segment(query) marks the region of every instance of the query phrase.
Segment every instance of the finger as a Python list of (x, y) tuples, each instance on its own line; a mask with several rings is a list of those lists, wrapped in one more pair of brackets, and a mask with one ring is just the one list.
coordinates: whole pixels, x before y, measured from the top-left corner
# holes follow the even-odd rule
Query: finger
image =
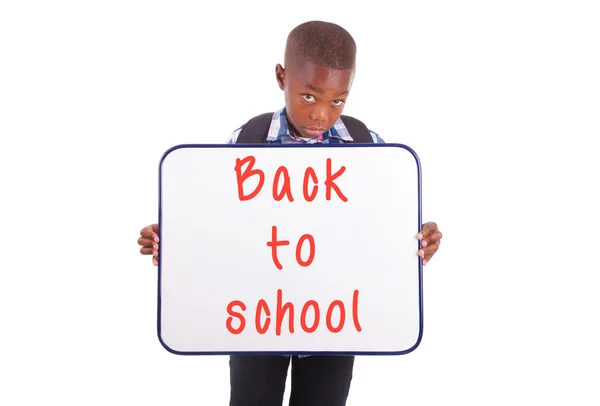
[(151, 255), (155, 256), (155, 253), (157, 256), (157, 250), (151, 247), (144, 247), (140, 248), (140, 253), (144, 255)]
[(158, 256), (159, 252), (159, 248), (158, 244), (154, 244), (154, 246), (150, 247), (141, 247), (140, 249), (140, 253), (142, 253), (144, 255), (149, 255)]
[(429, 247), (424, 247), (418, 251), (418, 255), (424, 258), (432, 255), (436, 253), (439, 247), (439, 241), (435, 243), (428, 246)]
[(151, 240), (155, 242), (159, 242), (159, 239), (157, 234), (152, 231), (148, 229), (143, 229), (140, 231), (140, 235), (143, 239), (144, 238)]
[(158, 225), (154, 224), (143, 228), (140, 232), (141, 237), (148, 238), (154, 240), (155, 242), (159, 242), (158, 234)]
[(159, 245), (154, 240), (150, 238), (141, 237), (139, 238), (138, 239), (138, 243), (140, 246), (147, 247), (153, 247)]
[(421, 230), (417, 236), (418, 239), (422, 240), (426, 238), (427, 236), (433, 232), (438, 231), (437, 224), (434, 222), (428, 222), (424, 224), (423, 224)]
[(158, 266), (158, 260), (155, 256), (155, 258), (153, 258), (153, 265)]
[(425, 237), (422, 241), (421, 245), (424, 247), (436, 243), (440, 241), (442, 237), (442, 233), (438, 230)]
[(140, 232), (141, 237), (149, 239), (157, 243), (159, 242), (159, 238), (157, 234), (150, 230), (146, 229), (145, 229)]
[(432, 244), (427, 247), (420, 250), (419, 249), (418, 255), (422, 257), (423, 259), (423, 265), (425, 265), (432, 257), (437, 251), (439, 247), (439, 241), (435, 242), (437, 243)]

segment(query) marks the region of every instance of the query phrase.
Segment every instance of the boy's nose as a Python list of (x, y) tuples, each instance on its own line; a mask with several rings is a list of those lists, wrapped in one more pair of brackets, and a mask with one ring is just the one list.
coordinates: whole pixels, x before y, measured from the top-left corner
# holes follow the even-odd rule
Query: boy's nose
[(326, 122), (327, 124), (328, 117), (328, 113), (326, 108), (324, 107), (316, 107), (312, 110), (310, 119), (319, 122), (319, 125), (325, 125)]

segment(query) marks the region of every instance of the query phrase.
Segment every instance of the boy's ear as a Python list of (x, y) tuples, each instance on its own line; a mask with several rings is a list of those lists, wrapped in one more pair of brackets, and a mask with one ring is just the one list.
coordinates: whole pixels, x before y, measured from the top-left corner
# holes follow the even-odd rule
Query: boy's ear
[(285, 70), (282, 66), (281, 64), (277, 64), (276, 67), (276, 79), (281, 90), (284, 90), (285, 84)]

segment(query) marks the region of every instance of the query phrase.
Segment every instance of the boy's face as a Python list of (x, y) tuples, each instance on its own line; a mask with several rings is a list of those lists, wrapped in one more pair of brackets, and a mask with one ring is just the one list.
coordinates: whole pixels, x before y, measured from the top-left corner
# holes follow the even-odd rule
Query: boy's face
[(307, 62), (303, 64), (289, 66), (285, 69), (279, 64), (276, 68), (276, 75), (279, 86), (284, 92), (288, 120), (290, 125), (298, 136), (311, 138), (319, 135), (330, 129), (341, 115), (354, 78), (354, 68), (343, 70), (332, 69)]

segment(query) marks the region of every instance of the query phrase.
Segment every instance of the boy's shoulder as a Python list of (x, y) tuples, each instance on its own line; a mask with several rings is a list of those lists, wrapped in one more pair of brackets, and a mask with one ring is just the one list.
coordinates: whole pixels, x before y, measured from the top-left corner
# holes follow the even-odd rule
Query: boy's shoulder
[[(281, 125), (280, 120), (285, 120), (285, 110), (283, 109), (278, 111), (265, 113), (252, 118), (234, 130), (226, 140), (226, 144), (235, 144), (243, 129), (250, 123), (251, 125), (258, 126), (260, 133), (265, 133), (265, 137), (275, 126), (279, 129)], [(382, 137), (377, 133), (369, 128), (361, 121), (352, 116), (342, 115), (332, 127), (334, 129), (347, 133), (351, 132), (356, 134), (360, 131), (363, 133), (367, 132), (372, 140), (372, 143), (385, 143)], [(353, 131), (348, 131), (348, 127), (351, 127)]]

